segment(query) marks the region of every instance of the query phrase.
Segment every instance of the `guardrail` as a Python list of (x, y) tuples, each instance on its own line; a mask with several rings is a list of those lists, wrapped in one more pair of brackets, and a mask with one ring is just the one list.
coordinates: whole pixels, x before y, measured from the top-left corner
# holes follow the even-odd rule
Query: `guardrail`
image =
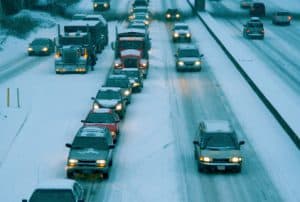
[(231, 61), (239, 72), (243, 77), (252, 89), (261, 100), (277, 121), (279, 124), (292, 140), (299, 150), (300, 148), (300, 141), (299, 137), (295, 132), (284, 119), (272, 104), (257, 86), (243, 69), (242, 67), (228, 50), (218, 37), (217, 37), (204, 20), (199, 14), (190, 1), (191, 0), (187, 0), (188, 3), (191, 7), (193, 11), (197, 16), (203, 24), (214, 39), (222, 49), (227, 56)]

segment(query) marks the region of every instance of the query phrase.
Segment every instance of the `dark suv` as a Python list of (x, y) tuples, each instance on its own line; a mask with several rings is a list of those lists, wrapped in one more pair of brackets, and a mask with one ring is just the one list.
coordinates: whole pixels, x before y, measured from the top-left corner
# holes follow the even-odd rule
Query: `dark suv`
[(194, 141), (194, 148), (195, 158), (197, 162), (199, 171), (202, 172), (206, 170), (219, 170), (223, 171), (227, 170), (232, 170), (237, 172), (241, 172), (242, 160), (243, 160), (242, 155), (240, 151), (240, 145), (244, 144), (244, 140), (239, 142), (235, 132), (229, 123), (229, 122), (221, 120), (213, 120), (209, 121), (201, 121), (198, 128), (197, 134)]
[(128, 77), (132, 87), (132, 91), (135, 92), (141, 92), (141, 91), (143, 87), (143, 72), (138, 68), (125, 68), (123, 69), (116, 69), (112, 72), (115, 74), (120, 75), (126, 75)]
[(203, 54), (200, 54), (196, 46), (192, 45), (182, 45), (180, 46), (179, 46), (175, 55), (176, 63), (176, 70), (179, 71), (191, 70), (192, 71), (200, 71), (201, 69), (202, 63), (201, 59), (203, 56)]
[(67, 162), (67, 166), (66, 170), (68, 178), (73, 178), (75, 173), (86, 174), (98, 174), (102, 175), (105, 179), (109, 177), (109, 170), (112, 165), (112, 159), (114, 144), (108, 128), (104, 127), (86, 126), (82, 126), (78, 131), (71, 145), (67, 142), (66, 147), (70, 148)]
[(249, 12), (250, 16), (263, 17), (265, 17), (266, 14), (265, 7), (264, 3), (260, 2), (255, 2), (251, 4)]
[(169, 8), (169, 10), (168, 8), (165, 14), (165, 19), (168, 21), (179, 21), (181, 19), (181, 15), (179, 10), (175, 8), (171, 9), (173, 8)]
[(264, 27), (262, 22), (256, 17), (252, 17), (247, 23), (242, 26), (244, 26), (243, 31), (243, 35), (245, 38), (256, 39), (264, 39)]

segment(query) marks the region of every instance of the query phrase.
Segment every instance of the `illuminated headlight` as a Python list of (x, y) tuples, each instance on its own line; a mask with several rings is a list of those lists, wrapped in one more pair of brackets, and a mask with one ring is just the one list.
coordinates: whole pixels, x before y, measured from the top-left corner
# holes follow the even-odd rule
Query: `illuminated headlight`
[(141, 83), (135, 82), (133, 83), (133, 87), (137, 87), (141, 85), (139, 84)]
[(34, 48), (30, 47), (29, 46), (28, 51), (33, 51), (33, 49)]
[(93, 6), (95, 7), (93, 8), (95, 8), (99, 7), (98, 6), (97, 2), (96, 4), (95, 2)]
[(176, 38), (179, 37), (179, 33), (176, 32), (172, 35)]
[(122, 109), (122, 104), (117, 104), (115, 108), (117, 111), (123, 110)]
[(145, 25), (149, 25), (149, 21), (147, 20), (145, 20), (144, 23)]
[(213, 159), (209, 157), (201, 156), (199, 159), (200, 161), (205, 162), (212, 162), (213, 160)]
[(190, 38), (191, 36), (191, 34), (190, 33), (186, 33), (186, 37)]
[(103, 5), (106, 9), (109, 5), (108, 3), (104, 3)]
[(47, 52), (48, 50), (47, 46), (46, 48), (45, 46), (42, 50), (42, 51)]
[(106, 165), (106, 160), (97, 160), (96, 163), (98, 167), (105, 167)]
[(180, 66), (184, 66), (184, 62), (183, 61), (179, 61), (176, 63)]
[(120, 68), (121, 67), (121, 63), (115, 62), (114, 67), (116, 68)]
[(113, 138), (116, 137), (116, 132), (114, 131), (109, 132), (111, 133), (111, 135)]
[(78, 162), (78, 160), (76, 159), (69, 159), (68, 162), (68, 166), (76, 166)]
[(241, 157), (233, 157), (228, 160), (232, 163), (239, 163), (243, 160), (242, 159)]
[(130, 91), (129, 90), (125, 90), (124, 95), (126, 96), (130, 95)]
[(95, 103), (93, 105), (93, 109), (96, 110), (100, 108), (99, 104)]
[(176, 14), (176, 18), (180, 18), (180, 14)]
[(56, 68), (56, 72), (66, 72), (66, 69), (64, 68)]
[(147, 67), (147, 63), (142, 63), (141, 66), (143, 67)]
[(201, 61), (195, 61), (194, 65), (196, 66), (200, 66), (201, 65)]
[(129, 20), (133, 20), (135, 18), (134, 15), (130, 15), (132, 16), (129, 16)]
[(170, 18), (172, 16), (170, 14), (166, 14), (166, 18)]
[(149, 15), (147, 14), (145, 15), (146, 19), (149, 19)]

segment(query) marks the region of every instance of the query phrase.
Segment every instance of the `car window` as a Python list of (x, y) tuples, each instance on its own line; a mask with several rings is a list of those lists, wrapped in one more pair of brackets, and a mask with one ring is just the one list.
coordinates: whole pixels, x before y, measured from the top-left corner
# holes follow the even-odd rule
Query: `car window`
[(184, 49), (179, 51), (178, 52), (178, 56), (181, 57), (199, 57), (199, 53), (197, 49)]
[(98, 91), (97, 95), (96, 96), (97, 99), (121, 99), (121, 97), (120, 92), (116, 91), (108, 90), (110, 91)]
[(184, 30), (188, 29), (188, 26), (186, 25), (177, 25), (173, 28), (176, 29), (184, 29)]
[(108, 149), (108, 145), (105, 137), (82, 137), (78, 136), (80, 137), (75, 137), (74, 142), (73, 140), (72, 148), (76, 149), (93, 148), (99, 150), (106, 150)]
[(33, 41), (32, 44), (35, 45), (43, 45), (48, 44), (48, 41), (44, 39), (37, 39)]
[(75, 200), (74, 195), (73, 195), (71, 190), (48, 190), (44, 189), (42, 190), (36, 190), (32, 195), (29, 201), (30, 202), (75, 202)]
[(263, 26), (263, 24), (261, 23), (248, 23), (248, 27), (255, 28), (262, 28)]
[(216, 133), (214, 134), (210, 134), (205, 137), (202, 142), (202, 146), (207, 149), (215, 150), (219, 150), (236, 149), (237, 147), (237, 143), (235, 139), (231, 136), (229, 134), (223, 133)]
[(115, 116), (114, 118), (113, 114), (107, 113), (89, 113), (86, 119), (86, 121), (90, 122), (91, 123), (111, 123), (115, 122)]
[(116, 79), (109, 79), (106, 81), (106, 85), (111, 86), (119, 87), (123, 88), (127, 88), (129, 84), (129, 81), (128, 80)]

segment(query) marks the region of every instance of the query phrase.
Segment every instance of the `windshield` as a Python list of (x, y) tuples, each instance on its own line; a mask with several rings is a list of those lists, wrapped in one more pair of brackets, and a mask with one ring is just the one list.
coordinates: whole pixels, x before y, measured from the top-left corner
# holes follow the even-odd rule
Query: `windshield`
[(48, 190), (44, 189), (46, 190), (36, 190), (32, 195), (29, 201), (30, 202), (75, 202), (75, 200), (71, 190)]
[(108, 86), (115, 87), (128, 88), (129, 84), (129, 81), (128, 80), (114, 79), (107, 79), (106, 84)]
[(112, 123), (116, 122), (116, 120), (114, 116), (112, 115), (114, 114), (108, 113), (89, 113), (89, 114), (86, 119), (87, 122), (92, 123)]
[(68, 36), (70, 37), (61, 37), (59, 42), (60, 42), (61, 45), (76, 45), (87, 44), (87, 40), (85, 38), (79, 37), (72, 37)]
[(179, 30), (177, 29), (182, 29), (187, 30), (188, 28), (188, 26), (186, 25), (177, 25), (173, 28), (175, 29)]
[(87, 148), (93, 148), (98, 150), (107, 149), (108, 149), (108, 145), (106, 141), (105, 137), (98, 136), (94, 137), (81, 136), (76, 136), (72, 145), (72, 148), (76, 149), (76, 148), (80, 149)]
[(231, 136), (227, 134), (218, 133), (214, 134), (209, 134), (209, 136), (204, 140), (203, 145), (206, 149), (217, 150), (229, 150), (236, 149), (237, 147), (237, 143), (232, 136)]
[(99, 91), (96, 96), (97, 99), (121, 99), (121, 96), (119, 92), (118, 91), (114, 91), (110, 90), (112, 91)]
[(181, 57), (199, 57), (199, 53), (198, 50), (192, 49), (188, 49), (190, 50), (183, 50), (179, 51), (178, 56)]
[(32, 44), (33, 45), (43, 45), (47, 44), (47, 40), (45, 39), (37, 39), (33, 41)]
[(136, 49), (140, 50), (143, 49), (143, 45), (144, 45), (143, 41), (131, 41), (133, 40), (128, 41), (122, 40), (123, 41), (119, 41), (119, 49), (123, 50), (126, 49)]

